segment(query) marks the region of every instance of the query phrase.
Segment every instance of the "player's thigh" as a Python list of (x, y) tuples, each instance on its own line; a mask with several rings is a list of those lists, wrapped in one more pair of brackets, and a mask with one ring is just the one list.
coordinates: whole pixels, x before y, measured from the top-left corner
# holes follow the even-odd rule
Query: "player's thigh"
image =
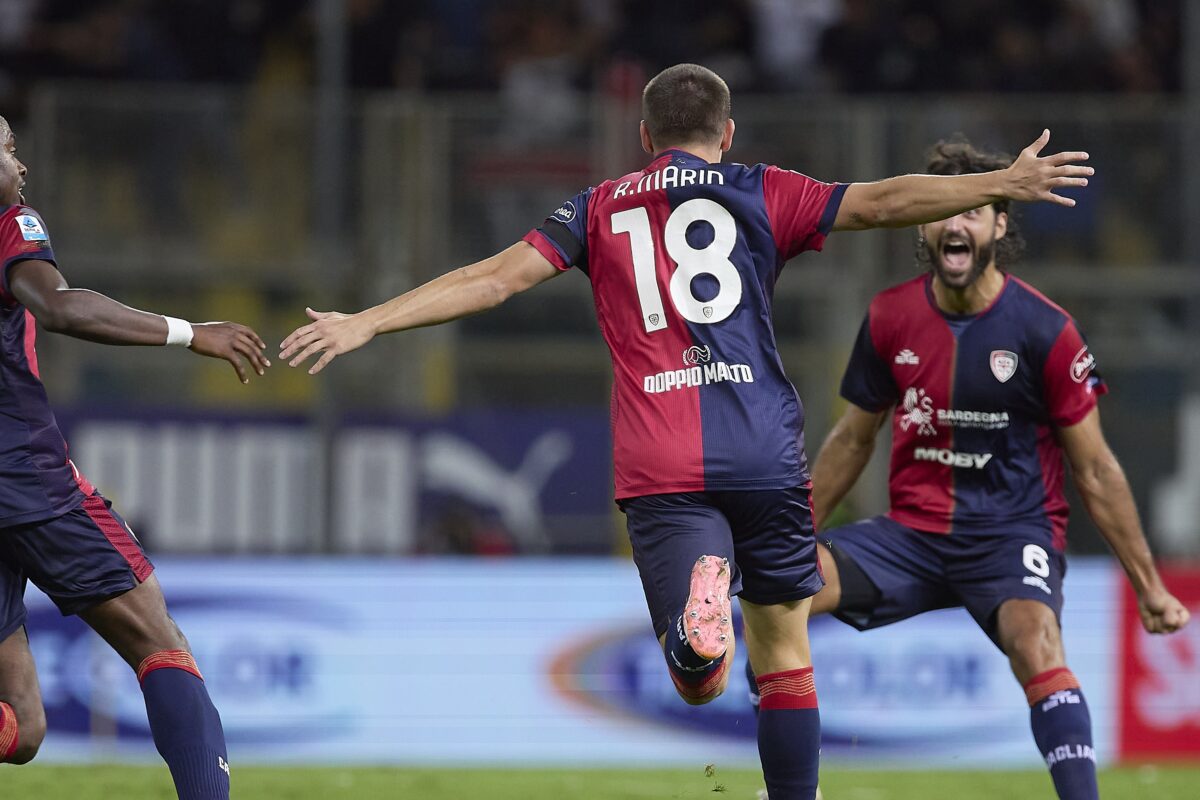
[(25, 759), (32, 757), (45, 734), (46, 722), (35, 665), (24, 627), (19, 626), (0, 640), (0, 700), (10, 705), (17, 716), (20, 743), (28, 754)]
[(1057, 630), (1063, 602), (1062, 587), (1066, 569), (1065, 556), (1053, 547), (1051, 533), (1035, 529), (1024, 530), (1005, 528), (993, 532), (958, 536), (946, 545), (954, 550), (947, 555), (947, 576), (969, 613), (1001, 649), (1005, 648), (999, 625), (999, 610), (1010, 600), (1026, 600), (1044, 606), (1047, 612), (1034, 608), (1020, 619), (1051, 621)]
[(166, 650), (189, 650), (186, 639), (167, 611), (165, 600), (156, 577), (152, 574), (147, 580), (127, 592), (105, 600), (80, 612), (79, 616), (103, 638), (134, 670), (148, 656)]
[[(819, 536), (837, 566), (838, 586), (837, 607), (828, 610), (842, 621), (860, 630), (878, 628), (932, 610), (960, 605), (960, 601), (945, 579), (942, 553), (938, 550), (946, 537), (912, 530), (883, 515), (824, 531)], [(820, 611), (827, 611), (823, 601)]]
[(824, 586), (820, 570), (810, 504), (809, 487), (779, 489), (712, 493), (718, 506), (730, 523), (734, 544), (734, 560), (740, 572), (742, 586), (740, 598), (760, 606), (788, 603), (812, 597)]
[(820, 571), (825, 582), (825, 586), (813, 597), (810, 609), (810, 616), (815, 616), (830, 613), (836, 610), (840, 604), (842, 590), (841, 577), (838, 562), (834, 557), (833, 551), (825, 544), (821, 544), (817, 549)]
[(105, 499), (97, 495), (87, 498), (81, 505), (55, 519), (4, 530), (5, 551), (10, 563), (19, 564), (25, 575), (53, 600), (64, 615), (77, 614), (101, 634), (135, 668), (141, 657), (165, 649), (176, 649), (183, 638), (168, 616), (151, 564), (130, 528)]
[(681, 613), (688, 597), (692, 566), (701, 555), (711, 555), (730, 559), (732, 570), (730, 593), (736, 595), (740, 588), (740, 577), (733, 556), (733, 542), (728, 522), (719, 510), (715, 508), (704, 493), (673, 493), (630, 498), (620, 501), (620, 507), (625, 514), (634, 560), (639, 572), (656, 636), (661, 639), (670, 626), (672, 617)]

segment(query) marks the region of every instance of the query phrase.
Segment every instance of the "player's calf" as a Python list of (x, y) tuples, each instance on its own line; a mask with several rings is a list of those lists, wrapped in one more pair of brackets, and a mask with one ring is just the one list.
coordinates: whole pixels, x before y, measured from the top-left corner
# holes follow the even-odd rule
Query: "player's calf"
[(228, 758), (220, 717), (210, 699), (202, 677), (191, 654), (185, 650), (168, 650), (149, 655), (138, 665), (137, 674), (144, 695), (151, 732), (157, 749), (170, 769), (180, 800), (223, 800), (229, 797), (230, 781)]
[(143, 693), (151, 732), (156, 748), (170, 769), (180, 800), (227, 800), (230, 783), (228, 756), (220, 717), (209, 696), (206, 685), (181, 633), (169, 615), (157, 580), (151, 576), (132, 590), (87, 609), (81, 615), (135, 670)]
[(692, 705), (707, 703), (721, 695), (728, 681), (728, 653), (733, 644), (732, 615), (729, 593), (731, 575), (728, 559), (707, 555), (699, 558), (692, 567), (689, 596), (682, 612), (666, 635), (665, 652), (671, 676), (679, 696)]

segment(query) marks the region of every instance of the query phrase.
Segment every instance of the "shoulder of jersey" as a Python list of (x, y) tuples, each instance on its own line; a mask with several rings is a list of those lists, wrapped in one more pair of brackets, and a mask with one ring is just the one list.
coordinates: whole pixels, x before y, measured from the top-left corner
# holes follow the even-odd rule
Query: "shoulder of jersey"
[(1010, 279), (1014, 284), (1016, 289), (1035, 307), (1058, 316), (1072, 317), (1067, 311), (1030, 284), (1019, 278), (1010, 275)]
[(876, 294), (871, 303), (871, 314), (887, 314), (892, 313), (909, 314), (916, 308), (928, 307), (928, 303), (925, 296), (925, 283), (927, 277), (924, 273), (911, 279), (883, 290)]
[(41, 214), (35, 209), (26, 205), (17, 204), (9, 207), (0, 213), (0, 219), (7, 218), (15, 218), (21, 216), (32, 216), (42, 221)]

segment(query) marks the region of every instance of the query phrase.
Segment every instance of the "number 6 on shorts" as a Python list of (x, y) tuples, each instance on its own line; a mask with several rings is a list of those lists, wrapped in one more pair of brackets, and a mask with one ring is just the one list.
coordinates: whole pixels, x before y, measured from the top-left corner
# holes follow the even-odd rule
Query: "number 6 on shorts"
[(1050, 574), (1049, 557), (1045, 549), (1040, 546), (1033, 544), (1029, 544), (1024, 547), (1022, 557), (1024, 566), (1032, 573), (1041, 578), (1047, 578)]

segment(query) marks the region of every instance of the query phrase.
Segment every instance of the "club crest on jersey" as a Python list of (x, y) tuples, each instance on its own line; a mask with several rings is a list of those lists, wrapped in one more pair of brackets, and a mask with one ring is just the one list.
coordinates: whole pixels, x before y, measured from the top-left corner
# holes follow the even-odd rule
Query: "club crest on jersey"
[(573, 220), (576, 214), (576, 209), (572, 201), (567, 201), (552, 213), (552, 217), (562, 222), (567, 223)]
[(21, 231), (22, 237), (25, 241), (46, 241), (48, 237), (39, 219), (31, 215), (20, 215), (15, 218)]
[(905, 348), (900, 351), (894, 358), (894, 363), (898, 365), (919, 365), (920, 361), (919, 357), (911, 349)]
[(711, 351), (709, 347), (691, 346), (684, 351), (682, 359), (685, 365), (695, 365), (711, 362)]
[(1091, 373), (1095, 365), (1095, 358), (1088, 350), (1087, 345), (1084, 345), (1073, 358), (1070, 367), (1070, 373), (1072, 380), (1078, 383), (1083, 383)]
[(1000, 383), (1006, 383), (1015, 373), (1018, 362), (1018, 356), (1011, 351), (1003, 350), (993, 350), (990, 355), (990, 366), (992, 373)]
[(899, 422), (900, 428), (905, 432), (915, 425), (919, 435), (928, 436), (936, 435), (937, 431), (933, 424), (933, 408), (932, 399), (926, 395), (925, 390), (910, 386), (907, 390), (903, 399), (903, 405), (904, 413)]

